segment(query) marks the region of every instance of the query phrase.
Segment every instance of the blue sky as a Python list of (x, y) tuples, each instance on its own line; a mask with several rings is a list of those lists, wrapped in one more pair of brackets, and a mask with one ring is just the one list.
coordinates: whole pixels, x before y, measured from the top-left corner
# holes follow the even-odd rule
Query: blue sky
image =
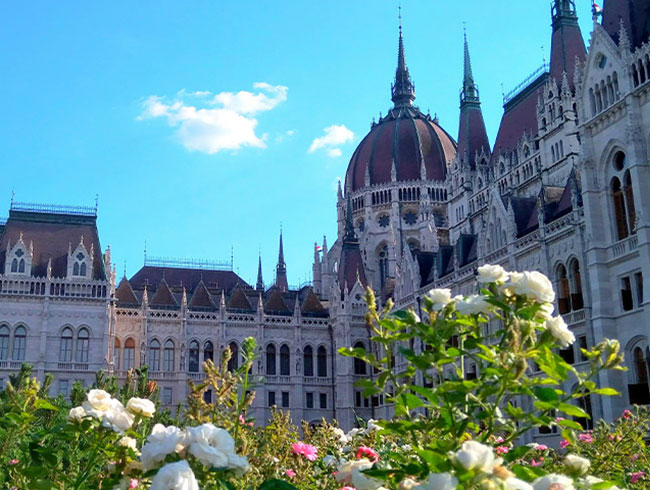
[[(367, 132), (372, 118), (390, 107), (390, 86), (397, 59), (397, 2), (381, 0), (281, 1), (58, 1), (0, 2), (0, 91), (4, 97), (0, 117), (0, 216), (7, 216), (12, 190), (17, 201), (91, 205), (99, 193), (99, 227), (103, 247), (110, 244), (120, 276), (126, 260), (129, 277), (142, 266), (145, 240), (149, 255), (228, 260), (234, 247), (235, 268), (246, 281), (255, 281), (258, 249), (262, 252), (265, 282), (272, 282), (281, 222), (290, 283), (296, 284), (310, 278), (314, 244), (326, 233), (331, 244), (336, 236), (336, 180), (343, 176), (354, 148)], [(493, 143), (502, 113), (501, 96), (539, 67), (550, 52), (550, 2), (546, 0), (441, 1), (405, 0), (402, 5), (406, 60), (417, 89), (416, 105), (439, 115), (441, 125), (454, 136), (458, 130), (458, 96), (462, 74), (463, 21), (467, 26), (474, 74), (480, 88), (488, 133)], [(584, 36), (588, 39), (591, 29), (590, 0), (576, 0)]]

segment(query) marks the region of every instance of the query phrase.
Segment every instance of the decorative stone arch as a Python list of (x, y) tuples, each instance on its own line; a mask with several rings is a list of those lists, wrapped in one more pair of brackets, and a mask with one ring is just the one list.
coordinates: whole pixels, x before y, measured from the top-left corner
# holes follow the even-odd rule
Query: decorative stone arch
[(630, 153), (625, 142), (616, 138), (611, 138), (605, 146), (602, 152), (598, 165), (598, 180), (607, 186), (613, 173), (611, 171), (612, 168), (611, 163), (615, 154), (619, 151), (623, 152), (628, 156)]
[(645, 335), (637, 335), (628, 341), (625, 348), (625, 359), (627, 360), (628, 368), (628, 383), (635, 384), (639, 382), (639, 373), (637, 371), (635, 364), (635, 351), (640, 350), (646, 361), (646, 370), (647, 368), (647, 350), (649, 346), (648, 339)]

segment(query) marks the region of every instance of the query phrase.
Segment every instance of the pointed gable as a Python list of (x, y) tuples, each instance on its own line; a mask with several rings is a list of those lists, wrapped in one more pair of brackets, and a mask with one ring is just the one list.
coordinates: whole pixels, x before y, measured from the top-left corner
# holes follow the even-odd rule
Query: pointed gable
[(280, 289), (276, 287), (272, 287), (269, 291), (267, 298), (264, 304), (264, 312), (268, 314), (291, 314), (291, 309), (287, 305), (283, 297), (283, 295)]
[(195, 289), (190, 300), (188, 304), (189, 308), (203, 308), (216, 309), (215, 305), (209, 292), (203, 281), (201, 280)]
[(237, 284), (233, 290), (231, 295), (227, 304), (227, 309), (229, 310), (252, 311), (253, 309), (249, 301), (247, 296), (239, 284)]
[(309, 288), (306, 296), (301, 306), (301, 313), (308, 316), (327, 315), (327, 311), (311, 288)]
[(457, 256), (460, 268), (477, 259), (477, 236), (469, 234), (461, 234), (457, 242)]
[(139, 302), (128, 280), (124, 277), (120, 282), (116, 291), (115, 295), (118, 307), (139, 305)]
[(153, 297), (149, 303), (153, 306), (158, 306), (177, 307), (178, 305), (176, 300), (165, 279), (163, 278), (160, 283)]

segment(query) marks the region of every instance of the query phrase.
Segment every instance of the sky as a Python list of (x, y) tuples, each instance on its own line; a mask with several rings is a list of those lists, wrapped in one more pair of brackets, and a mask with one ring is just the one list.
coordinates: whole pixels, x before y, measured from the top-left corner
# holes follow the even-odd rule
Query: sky
[[(234, 268), (248, 283), (255, 283), (259, 251), (266, 285), (273, 283), (281, 227), (290, 284), (297, 285), (311, 279), (314, 244), (326, 234), (330, 245), (336, 238), (336, 183), (343, 178), (353, 150), (370, 129), (371, 120), (390, 109), (390, 86), (396, 67), (398, 31), (398, 2), (386, 0), (270, 1), (176, 0), (0, 2), (0, 91), (3, 101), (0, 117), (0, 216), (7, 216), (13, 191), (16, 201), (93, 206), (98, 195), (98, 224), (102, 247), (110, 245), (119, 278), (126, 267), (129, 278), (143, 265), (145, 243), (147, 255), (229, 261), (234, 252)], [(484, 1), (402, 0), (402, 15), (406, 60), (417, 91), (416, 106), (438, 115), (442, 128), (457, 136), (459, 93), (462, 77), (463, 29), (466, 25), (475, 79), (479, 85), (484, 117), (492, 144), (503, 112), (502, 97), (549, 58), (551, 33), (550, 0), (500, 0)], [(590, 0), (576, 0), (583, 35), (588, 42), (592, 26)]]

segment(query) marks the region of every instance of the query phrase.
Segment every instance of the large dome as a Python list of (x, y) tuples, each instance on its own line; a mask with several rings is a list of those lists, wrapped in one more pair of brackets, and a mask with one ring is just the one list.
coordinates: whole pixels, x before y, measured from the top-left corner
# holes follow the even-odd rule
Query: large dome
[[(366, 186), (366, 179), (368, 175), (370, 185), (391, 183), (394, 163), (396, 181), (411, 181), (423, 178), (427, 180), (443, 180), (447, 172), (447, 166), (456, 155), (456, 144), (452, 137), (438, 125), (436, 120), (424, 115), (412, 104), (415, 97), (415, 87), (411, 80), (405, 61), (402, 32), (400, 25), (398, 55), (398, 60), (394, 83), (390, 89), (394, 106), (377, 124), (373, 123), (371, 130), (358, 146), (352, 157), (346, 173), (346, 192), (353, 192)], [(421, 175), (423, 166), (425, 175)]]
[(395, 181), (409, 181), (421, 179), (421, 171), (424, 166), (426, 180), (443, 180), (447, 172), (447, 166), (456, 155), (456, 144), (452, 137), (433, 120), (411, 105), (394, 108), (372, 128), (368, 135), (363, 139), (355, 151), (349, 164), (346, 176), (346, 190), (353, 192), (364, 187), (368, 174), (370, 185), (388, 183), (392, 181), (393, 161), (395, 168)]

